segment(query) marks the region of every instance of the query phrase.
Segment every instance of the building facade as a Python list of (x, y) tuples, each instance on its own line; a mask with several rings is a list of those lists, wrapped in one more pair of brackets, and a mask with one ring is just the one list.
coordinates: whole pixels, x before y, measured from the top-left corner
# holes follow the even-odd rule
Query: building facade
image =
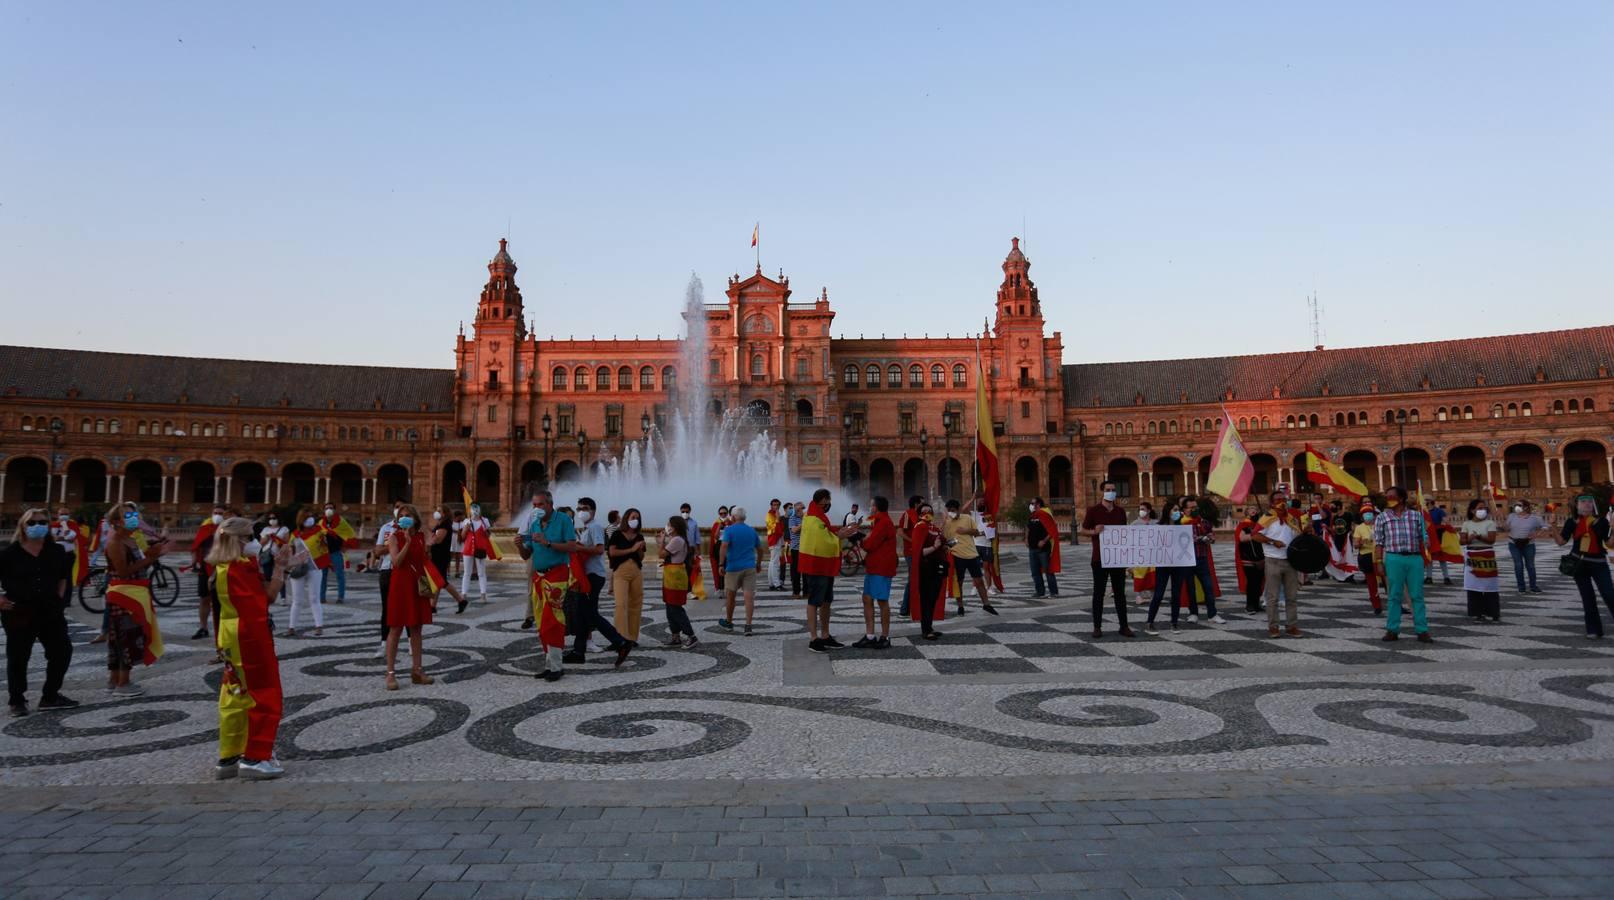
[(487, 509), (505, 513), (519, 505), (524, 485), (576, 477), (667, 421), (693, 374), (685, 367), (704, 364), (713, 416), (739, 416), (741, 427), (766, 428), (789, 449), (803, 479), (892, 495), (966, 496), (972, 489), (976, 381), (984, 372), (1006, 498), (1042, 496), (1061, 509), (1090, 503), (1104, 477), (1115, 479), (1129, 502), (1203, 490), (1221, 419), (1231, 416), (1254, 456), (1258, 494), (1294, 477), (1295, 457), (1309, 442), (1376, 489), (1404, 479), (1443, 499), (1466, 500), (1489, 482), (1536, 501), (1554, 499), (1578, 485), (1611, 479), (1614, 451), (1614, 325), (1469, 340), (1213, 358), (1112, 363), (1065, 363), (1060, 332), (1048, 333), (1030, 261), (1013, 240), (989, 316), (977, 335), (831, 338), (835, 314), (826, 288), (799, 302), (784, 274), (729, 278), (722, 301), (703, 309), (706, 359), (686, 363), (683, 340), (538, 340), (505, 241), (490, 262), (470, 333), (456, 337), (452, 371), (163, 357), (11, 346), (0, 348), (0, 516), (43, 501), (73, 507), (136, 499), (167, 520), (190, 521), (221, 501), (253, 510), (293, 503), (335, 502), (369, 521), (399, 498), (425, 505), (459, 502), (463, 483)]

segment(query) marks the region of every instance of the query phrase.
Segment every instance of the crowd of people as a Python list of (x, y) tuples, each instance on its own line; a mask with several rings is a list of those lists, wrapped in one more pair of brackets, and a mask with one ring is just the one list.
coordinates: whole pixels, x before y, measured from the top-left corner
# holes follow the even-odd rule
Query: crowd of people
[[(823, 654), (846, 647), (830, 630), (835, 586), (848, 547), (863, 564), (861, 589), (864, 635), (851, 646), (876, 650), (890, 648), (891, 600), (906, 569), (896, 614), (919, 624), (921, 640), (940, 641), (939, 620), (968, 612), (968, 595), (993, 616), (992, 594), (1003, 592), (995, 520), (981, 496), (935, 505), (918, 495), (894, 521), (888, 498), (876, 495), (832, 522), (833, 492), (820, 487), (807, 502), (771, 500), (759, 528), (742, 505), (721, 506), (708, 529), (696, 521), (689, 503), (655, 530), (667, 648), (690, 648), (700, 643), (686, 605), (721, 590), (720, 630), (752, 635), (759, 589), (806, 601), (810, 651)], [(1485, 497), (1472, 500), (1456, 526), (1393, 486), (1384, 493), (1382, 510), (1364, 499), (1355, 510), (1313, 494), (1309, 507), (1282, 489), (1247, 506), (1231, 532), (1247, 615), (1267, 615), (1269, 637), (1298, 636), (1301, 595), (1323, 551), (1330, 576), (1363, 577), (1372, 610), (1383, 617), (1383, 641), (1398, 641), (1406, 610), (1418, 642), (1432, 642), (1423, 590), (1453, 536), (1471, 617), (1478, 623), (1502, 620), (1496, 542), (1506, 540), (1519, 594), (1540, 593), (1533, 542), (1544, 535), (1569, 548), (1559, 565), (1582, 595), (1587, 638), (1604, 636), (1598, 599), (1614, 614), (1614, 585), (1607, 557), (1613, 513), (1592, 493), (1578, 496), (1556, 530), (1522, 500), (1499, 522)], [(220, 751), (215, 777), (275, 778), (284, 772), (272, 750), (282, 704), (270, 606), (279, 597), (289, 602), (285, 637), (322, 634), (324, 602), (346, 602), (346, 556), (361, 546), (352, 523), (332, 504), (303, 507), (284, 525), (274, 513), (256, 522), (229, 505), (217, 506), (187, 548), (197, 579), (199, 628), (192, 639), (213, 638), (224, 673), (219, 697)], [(39, 710), (77, 707), (61, 690), (72, 655), (64, 607), (94, 561), (105, 563), (107, 604), (97, 642), (107, 644), (109, 697), (120, 700), (142, 694), (131, 673), (160, 659), (164, 650), (150, 588), (150, 570), (175, 544), (132, 503), (122, 503), (92, 528), (63, 510), (28, 509), (0, 557), (0, 619), (6, 631), (11, 715), (26, 715), (28, 666), (35, 642), (44, 648), (46, 671)], [(602, 523), (589, 496), (558, 508), (550, 491), (538, 489), (515, 539), (531, 576), (525, 628), (535, 628), (542, 653), (536, 677), (553, 683), (591, 651), (609, 653), (619, 668), (639, 645), (650, 534), (639, 509), (610, 510)], [(1218, 533), (1197, 498), (1183, 497), (1158, 514), (1147, 502), (1129, 519), (1111, 482), (1101, 484), (1101, 500), (1085, 511), (1069, 538), (1091, 543), (1093, 638), (1104, 637), (1105, 593), (1110, 593), (1119, 635), (1135, 637), (1128, 620), (1126, 581), (1148, 609), (1144, 632), (1155, 636), (1162, 601), (1175, 634), (1184, 608), (1191, 623), (1222, 624), (1212, 552)], [(490, 522), (474, 502), (464, 513), (440, 505), (426, 516), (399, 500), (357, 569), (378, 573), (381, 602), (377, 656), (385, 661), (383, 689), (398, 691), (397, 654), (407, 635), (410, 684), (433, 684), (423, 662), (423, 626), (430, 624), (446, 591), (463, 614), (473, 578), (487, 603), (487, 564), (501, 557)], [(1129, 524), (1189, 526), (1194, 563), (1144, 572), (1102, 565), (1105, 529)], [(1059, 598), (1062, 535), (1041, 498), (1028, 502), (1023, 539), (1035, 598)], [(610, 620), (599, 611), (607, 585), (615, 601)]]

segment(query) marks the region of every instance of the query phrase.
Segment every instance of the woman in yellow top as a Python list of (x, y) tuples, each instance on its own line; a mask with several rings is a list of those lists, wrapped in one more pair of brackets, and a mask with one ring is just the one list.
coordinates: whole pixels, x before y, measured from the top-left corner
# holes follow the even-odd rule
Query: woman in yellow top
[(1375, 613), (1382, 613), (1382, 602), (1379, 596), (1378, 587), (1379, 573), (1374, 563), (1375, 547), (1373, 537), (1373, 521), (1377, 512), (1370, 502), (1364, 501), (1361, 510), (1361, 521), (1352, 531), (1352, 542), (1358, 554), (1358, 565), (1365, 578), (1370, 602)]
[(952, 557), (954, 578), (952, 587), (957, 598), (957, 609), (959, 616), (966, 613), (961, 587), (963, 577), (968, 574), (980, 598), (982, 609), (993, 616), (999, 614), (989, 600), (984, 577), (984, 568), (976, 547), (975, 537), (981, 534), (974, 517), (961, 515), (961, 503), (955, 499), (949, 499), (946, 504), (947, 515), (942, 528), (944, 540)]

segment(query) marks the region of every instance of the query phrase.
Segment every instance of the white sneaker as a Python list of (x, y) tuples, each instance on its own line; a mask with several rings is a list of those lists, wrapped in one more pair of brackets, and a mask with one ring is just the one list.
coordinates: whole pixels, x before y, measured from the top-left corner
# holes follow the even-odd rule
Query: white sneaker
[(111, 693), (114, 699), (122, 699), (143, 696), (145, 692), (143, 688), (137, 684), (130, 683), (112, 689)]
[(281, 777), (284, 773), (284, 769), (273, 759), (251, 762), (243, 758), (238, 764), (238, 772), (241, 778), (248, 780), (269, 780)]
[(587, 653), (596, 654), (604, 653), (608, 648), (592, 640), (587, 643)]
[(1152, 622), (1144, 626), (1144, 633), (1151, 636), (1158, 636), (1159, 633)]
[(385, 658), (386, 644), (384, 640), (379, 646), (373, 658), (381, 659)]
[(1226, 619), (1222, 616), (1218, 614), (1209, 620), (1211, 622), (1215, 624), (1222, 625), (1228, 624), (1227, 623)]
[(1199, 623), (1199, 616), (1196, 614), (1190, 614), (1188, 617), (1188, 621), (1191, 623)]

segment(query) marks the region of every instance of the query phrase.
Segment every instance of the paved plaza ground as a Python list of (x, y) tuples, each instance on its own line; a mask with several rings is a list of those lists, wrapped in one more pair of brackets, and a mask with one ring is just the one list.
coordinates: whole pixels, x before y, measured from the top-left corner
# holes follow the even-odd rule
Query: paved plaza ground
[[(196, 623), (192, 589), (162, 617), (169, 655), (135, 675), (149, 693), (121, 703), (107, 697), (92, 615), (75, 610), (77, 653), (66, 691), (86, 703), (72, 714), (36, 713), (1, 727), (0, 897), (181, 897), (1122, 895), (1129, 896), (1614, 896), (1614, 643), (1586, 640), (1574, 586), (1556, 573), (1556, 551), (1542, 548), (1542, 595), (1516, 595), (1505, 558), (1502, 623), (1468, 620), (1460, 587), (1430, 587), (1434, 644), (1382, 643), (1362, 585), (1316, 584), (1301, 593), (1302, 638), (1267, 639), (1264, 619), (1246, 616), (1227, 560), (1221, 562), (1228, 625), (1184, 624), (1178, 635), (1143, 636), (1143, 610), (1128, 603), (1137, 637), (1091, 636), (1089, 550), (1075, 548), (1060, 599), (1033, 600), (1023, 560), (1010, 560), (1001, 616), (948, 616), (941, 642), (918, 642), (916, 623), (895, 626), (892, 650), (809, 653), (801, 602), (764, 592), (752, 638), (717, 628), (718, 602), (691, 603), (700, 645), (666, 650), (659, 602), (648, 602), (642, 648), (619, 670), (602, 653), (553, 684), (537, 681), (537, 638), (520, 628), (524, 584), (515, 565), (495, 567), (493, 602), (453, 615), (451, 602), (427, 632), (427, 667), (438, 683), (383, 692), (374, 578), (350, 573), (348, 603), (327, 606), (324, 635), (277, 640), (288, 707), (278, 746), (289, 775), (275, 784), (212, 783), (217, 675), (209, 642), (187, 640)], [(848, 643), (863, 632), (853, 577), (841, 581), (835, 633)]]

